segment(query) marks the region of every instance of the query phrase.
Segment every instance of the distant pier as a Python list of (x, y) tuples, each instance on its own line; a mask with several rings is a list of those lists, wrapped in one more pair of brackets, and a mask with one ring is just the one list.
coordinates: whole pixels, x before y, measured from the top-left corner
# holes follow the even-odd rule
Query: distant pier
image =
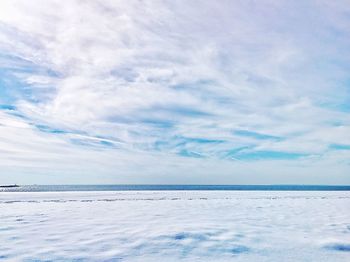
[(19, 185), (15, 184), (11, 185), (0, 185), (0, 188), (12, 188), (19, 187)]

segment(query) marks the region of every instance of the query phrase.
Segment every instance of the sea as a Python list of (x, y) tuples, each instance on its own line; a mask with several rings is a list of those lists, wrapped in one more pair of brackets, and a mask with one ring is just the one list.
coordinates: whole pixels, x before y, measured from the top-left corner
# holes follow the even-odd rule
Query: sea
[(192, 191), (196, 190), (215, 191), (215, 190), (220, 191), (226, 190), (227, 191), (350, 191), (350, 186), (344, 185), (129, 185), (122, 185), (117, 185), (21, 185), (14, 187), (0, 187), (0, 192), (54, 192), (77, 191), (174, 191), (185, 190)]

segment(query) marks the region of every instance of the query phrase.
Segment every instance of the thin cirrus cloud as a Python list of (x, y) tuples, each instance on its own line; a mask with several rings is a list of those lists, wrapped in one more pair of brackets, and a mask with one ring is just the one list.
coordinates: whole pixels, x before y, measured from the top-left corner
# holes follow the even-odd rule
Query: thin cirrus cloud
[(34, 183), (317, 183), (349, 184), (350, 146), (350, 81), (348, 73), (350, 68), (350, 6), (344, 1), (296, 1), (107, 1), (11, 1), (3, 0), (0, 4), (0, 167), (3, 182)]

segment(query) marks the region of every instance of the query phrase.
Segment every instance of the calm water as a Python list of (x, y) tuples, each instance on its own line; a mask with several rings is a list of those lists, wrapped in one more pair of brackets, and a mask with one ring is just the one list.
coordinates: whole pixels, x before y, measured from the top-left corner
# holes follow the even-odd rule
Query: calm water
[(300, 185), (24, 185), (19, 187), (7, 188), (0, 188), (0, 192), (46, 192), (69, 191), (129, 191), (160, 190), (255, 190), (278, 191), (350, 191), (350, 186), (342, 186)]

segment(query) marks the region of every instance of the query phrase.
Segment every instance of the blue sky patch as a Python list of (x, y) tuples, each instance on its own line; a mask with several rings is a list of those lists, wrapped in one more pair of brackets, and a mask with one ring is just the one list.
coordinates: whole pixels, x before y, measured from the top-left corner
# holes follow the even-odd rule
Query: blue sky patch
[(350, 145), (344, 144), (332, 144), (328, 147), (331, 149), (336, 150), (350, 150)]
[(236, 154), (236, 158), (240, 160), (261, 160), (265, 159), (276, 160), (294, 160), (302, 158), (307, 156), (309, 154), (296, 153), (277, 151), (255, 151), (251, 152), (245, 152)]
[(254, 132), (246, 130), (237, 130), (233, 132), (235, 135), (249, 137), (260, 140), (282, 140), (282, 138), (281, 137), (265, 134)]

